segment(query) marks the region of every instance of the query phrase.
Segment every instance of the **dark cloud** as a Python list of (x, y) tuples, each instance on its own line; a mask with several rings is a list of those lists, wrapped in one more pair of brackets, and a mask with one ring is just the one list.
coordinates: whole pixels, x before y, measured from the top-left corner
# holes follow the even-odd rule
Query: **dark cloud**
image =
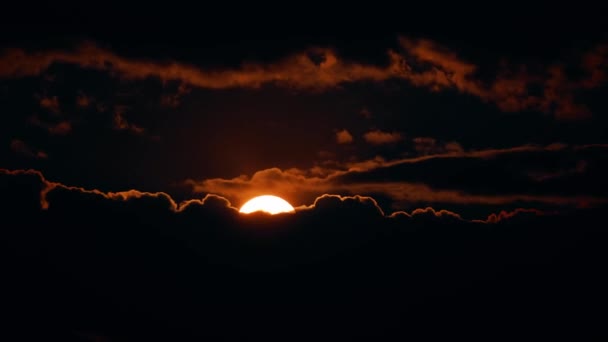
[[(554, 215), (523, 209), (498, 214), (481, 222), (469, 222), (451, 211), (426, 208), (385, 216), (372, 197), (324, 195), (311, 206), (286, 215), (240, 215), (225, 198), (213, 195), (177, 204), (165, 193), (150, 193), (134, 190), (112, 193), (69, 186), (47, 180), (40, 172), (29, 170), (0, 170), (0, 188), (7, 254), (21, 263), (5, 268), (5, 286), (10, 296), (3, 307), (14, 314), (8, 317), (31, 329), (17, 329), (21, 335), (51, 325), (54, 332), (83, 332), (113, 340), (130, 339), (240, 339), (263, 333), (277, 339), (310, 333), (343, 336), (428, 336), (437, 323), (452, 330), (474, 320), (476, 330), (494, 332), (498, 321), (527, 317), (534, 325), (584, 321), (590, 334), (589, 319), (595, 315), (583, 309), (587, 303), (605, 304), (605, 280), (596, 272), (606, 259), (602, 208)], [(559, 294), (559, 305), (551, 305)], [(228, 329), (236, 325), (249, 329)], [(563, 295), (575, 291), (574, 297)]]
[(26, 157), (36, 159), (48, 159), (48, 154), (41, 150), (37, 150), (29, 146), (23, 141), (19, 139), (13, 139), (10, 144), (10, 148), (13, 152)]
[(361, 109), (359, 113), (360, 115), (367, 119), (371, 119), (372, 117), (372, 112), (367, 108), (365, 107)]

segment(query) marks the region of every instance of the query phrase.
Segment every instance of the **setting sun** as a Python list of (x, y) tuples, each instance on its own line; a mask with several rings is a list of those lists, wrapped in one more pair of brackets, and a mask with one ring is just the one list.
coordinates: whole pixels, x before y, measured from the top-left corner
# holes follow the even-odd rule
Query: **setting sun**
[(247, 202), (241, 207), (240, 212), (241, 213), (247, 214), (255, 212), (262, 211), (273, 215), (281, 213), (291, 213), (295, 211), (292, 205), (283, 199), (279, 197), (271, 195), (262, 195), (264, 196), (259, 196), (252, 199)]

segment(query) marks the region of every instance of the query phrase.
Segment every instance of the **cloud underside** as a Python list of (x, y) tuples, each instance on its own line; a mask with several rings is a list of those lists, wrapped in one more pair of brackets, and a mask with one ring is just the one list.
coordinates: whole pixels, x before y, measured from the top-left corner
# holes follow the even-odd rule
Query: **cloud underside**
[[(14, 170), (0, 169), (0, 186), (3, 190), (2, 206), (8, 212), (24, 217), (46, 211), (74, 211), (74, 215), (79, 215), (88, 210), (109, 210), (108, 214), (115, 212), (129, 211), (135, 208), (144, 208), (150, 213), (150, 217), (177, 215), (194, 212), (205, 213), (206, 217), (230, 217), (234, 219), (242, 216), (227, 198), (213, 194), (208, 194), (202, 198), (187, 200), (177, 203), (169, 194), (162, 192), (153, 193), (136, 190), (117, 192), (108, 192), (67, 185), (47, 180), (41, 172), (36, 170)], [(326, 215), (330, 217), (344, 215), (361, 216), (375, 220), (389, 220), (440, 219), (450, 221), (477, 223), (496, 223), (522, 215), (544, 216), (552, 213), (530, 208), (520, 208), (510, 211), (500, 211), (482, 219), (465, 220), (457, 213), (430, 207), (418, 208), (411, 211), (401, 211), (385, 212), (372, 197), (359, 195), (349, 196), (323, 194), (316, 197), (311, 205), (303, 205), (296, 208), (296, 214), (284, 214), (289, 216)]]
[(319, 166), (306, 170), (293, 168), (284, 170), (273, 168), (259, 171), (250, 176), (244, 175), (230, 179), (188, 180), (184, 183), (196, 192), (221, 194), (236, 203), (242, 203), (249, 198), (268, 192), (284, 197), (296, 205), (306, 204), (321, 193), (359, 194), (387, 198), (393, 209), (414, 208), (421, 205), (440, 206), (449, 204), (461, 206), (478, 205), (500, 206), (522, 204), (574, 208), (600, 205), (607, 202), (608, 185), (603, 176), (608, 169), (608, 161), (605, 156), (608, 145), (567, 146), (560, 143), (546, 146), (527, 145), (513, 148), (464, 152), (458, 149), (440, 154), (389, 161), (380, 158), (356, 163), (335, 163), (329, 166)]
[[(432, 91), (452, 90), (477, 97), (485, 102), (493, 103), (503, 111), (535, 110), (552, 114), (559, 119), (581, 119), (591, 115), (590, 110), (575, 100), (574, 92), (598, 87), (605, 82), (608, 51), (608, 46), (600, 45), (582, 56), (579, 64), (574, 66), (583, 75), (576, 78), (568, 77), (565, 65), (554, 65), (534, 74), (523, 66), (509, 69), (505, 67), (497, 71), (490, 81), (482, 81), (478, 75), (479, 67), (463, 59), (445, 48), (427, 40), (415, 40), (400, 38), (400, 51), (388, 50), (389, 63), (385, 65), (364, 64), (343, 59), (331, 48), (316, 48), (292, 55), (273, 63), (245, 63), (235, 69), (204, 69), (196, 66), (173, 61), (162, 62), (124, 57), (90, 43), (86, 43), (71, 51), (55, 51), (29, 52), (19, 49), (7, 49), (0, 57), (0, 78), (14, 78), (40, 75), (54, 64), (70, 64), (89, 69), (100, 70), (125, 79), (157, 78), (164, 81), (180, 81), (190, 86), (211, 89), (242, 88), (256, 88), (266, 84), (296, 88), (321, 90), (355, 82), (382, 82), (394, 79), (404, 80), (415, 86), (426, 88)], [(55, 108), (52, 99), (45, 99), (43, 104), (50, 109)], [(541, 94), (531, 94), (528, 90), (534, 86), (543, 90)], [(172, 105), (177, 102), (168, 100), (166, 105)]]

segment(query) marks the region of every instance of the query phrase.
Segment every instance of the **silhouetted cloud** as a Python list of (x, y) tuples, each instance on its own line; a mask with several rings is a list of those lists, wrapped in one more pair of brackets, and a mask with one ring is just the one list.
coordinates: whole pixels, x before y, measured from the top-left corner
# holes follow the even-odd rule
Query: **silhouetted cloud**
[(336, 133), (336, 140), (338, 144), (349, 144), (353, 142), (353, 140), (354, 140), (352, 135), (348, 130), (344, 129), (337, 132)]
[[(106, 192), (65, 185), (47, 180), (39, 171), (0, 169), (1, 204), (6, 245), (4, 251), (14, 262), (3, 271), (11, 296), (7, 305), (11, 311), (26, 305), (28, 328), (52, 324), (54, 329), (67, 328), (79, 338), (138, 336), (153, 329), (149, 335), (162, 340), (167, 336), (186, 340), (245, 336), (226, 328), (235, 324), (251, 327), (265, 326), (270, 317), (283, 337), (290, 333), (295, 320), (309, 328), (321, 320), (324, 333), (328, 322), (350, 328), (353, 322), (385, 328), (384, 322), (409, 309), (407, 316), (394, 323), (401, 332), (404, 318), (420, 325), (439, 308), (452, 309), (467, 317), (457, 320), (451, 317), (439, 323), (459, 326), (470, 319), (470, 312), (487, 314), (498, 300), (488, 301), (487, 293), (500, 293), (500, 308), (493, 312), (491, 320), (527, 314), (520, 309), (543, 295), (541, 304), (554, 302), (554, 295), (576, 290), (576, 301), (563, 301), (543, 313), (552, 318), (575, 312), (580, 315), (580, 295), (604, 293), (605, 283), (600, 275), (587, 276), (587, 270), (600, 270), (605, 259), (603, 229), (604, 208), (568, 214), (546, 215), (529, 208), (501, 213), (478, 222), (465, 220), (452, 211), (424, 208), (385, 216), (374, 199), (363, 196), (324, 195), (294, 214), (271, 216), (263, 214), (241, 215), (225, 198), (212, 195), (178, 204), (166, 194), (137, 191)], [(260, 314), (269, 302), (286, 304)], [(435, 319), (424, 328), (425, 337), (436, 323)], [(538, 323), (537, 310), (525, 317)], [(41, 310), (32, 316), (30, 308)], [(377, 337), (377, 329), (367, 331)], [(61, 313), (53, 309), (61, 305)]]
[(10, 147), (12, 151), (18, 154), (29, 158), (38, 159), (47, 159), (48, 157), (47, 153), (41, 150), (37, 150), (29, 146), (23, 141), (19, 139), (13, 139), (10, 144)]
[(377, 130), (372, 130), (365, 133), (363, 135), (364, 140), (373, 145), (377, 145), (392, 144), (397, 142), (402, 139), (402, 135), (397, 132), (386, 132), (375, 129)]
[[(108, 206), (102, 205), (100, 201), (110, 201), (118, 203), (125, 203), (125, 209), (130, 209), (131, 203), (136, 203), (156, 212), (150, 212), (152, 216), (162, 216), (172, 214), (188, 213), (193, 214), (202, 210), (205, 215), (218, 215), (222, 217), (239, 215), (237, 210), (226, 197), (213, 194), (207, 194), (201, 199), (193, 199), (176, 202), (169, 194), (162, 192), (146, 192), (133, 189), (125, 191), (111, 192), (106, 192), (96, 189), (86, 189), (81, 187), (65, 185), (61, 183), (47, 180), (41, 172), (36, 170), (14, 170), (0, 169), (0, 174), (6, 178), (0, 184), (5, 187), (16, 179), (27, 180), (28, 186), (24, 186), (23, 180), (15, 183), (25, 187), (20, 190), (15, 188), (11, 191), (23, 191), (31, 196), (28, 202), (39, 203), (38, 210), (53, 210), (54, 205), (69, 211), (71, 205), (81, 207), (92, 204), (98, 210), (106, 210)], [(459, 214), (446, 210), (437, 210), (430, 207), (415, 209), (410, 213), (403, 211), (397, 211), (389, 214), (384, 212), (373, 197), (359, 195), (347, 196), (331, 194), (323, 194), (316, 197), (310, 205), (302, 205), (297, 207), (295, 216), (312, 214), (316, 215), (363, 216), (371, 219), (404, 217), (421, 219), (438, 218), (452, 220), (465, 221)], [(518, 209), (511, 213), (505, 212), (491, 215), (485, 220), (470, 221), (477, 222), (496, 223), (522, 213), (533, 213), (539, 215), (545, 214), (537, 209)], [(278, 171), (274, 169), (274, 177), (279, 176)], [(157, 210), (166, 211), (165, 215)], [(31, 189), (38, 189), (32, 193)], [(19, 206), (19, 202), (13, 205)]]

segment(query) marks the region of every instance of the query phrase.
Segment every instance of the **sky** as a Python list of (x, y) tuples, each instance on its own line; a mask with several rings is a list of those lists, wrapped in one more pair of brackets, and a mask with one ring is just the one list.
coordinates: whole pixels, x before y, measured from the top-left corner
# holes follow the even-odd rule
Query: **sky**
[[(453, 311), (469, 298), (481, 311), (504, 307), (501, 315), (521, 314), (509, 299), (485, 308), (490, 289), (509, 290), (515, 303), (563, 318), (549, 307), (553, 294), (597, 281), (591, 270), (605, 259), (598, 241), (605, 241), (605, 234), (595, 223), (608, 203), (608, 120), (605, 96), (608, 86), (608, 32), (604, 21), (605, 5), (538, 3), (440, 6), (414, 4), (399, 8), (392, 4), (333, 9), (326, 4), (302, 3), (279, 8), (259, 4), (233, 8), (216, 4), (106, 4), (11, 4), (0, 28), (0, 109), (4, 114), (0, 128), (0, 178), (5, 216), (11, 219), (12, 256), (25, 257), (10, 273), (18, 277), (26, 266), (37, 270), (22, 284), (55, 278), (47, 293), (19, 293), (43, 313), (25, 329), (47, 324), (79, 340), (147, 339), (156, 333), (124, 322), (136, 312), (142, 328), (157, 318), (168, 336), (217, 336), (223, 324), (262, 324), (245, 318), (221, 319), (226, 299), (244, 312), (253, 308), (240, 304), (260, 295), (301, 319), (318, 308), (292, 306), (290, 288), (319, 304), (364, 302), (362, 313), (379, 310), (385, 313), (365, 333), (374, 336), (412, 319), (424, 326), (446, 321), (434, 316), (432, 306)], [(296, 208), (295, 214), (274, 216), (237, 214), (247, 200), (265, 194), (280, 196)], [(220, 298), (205, 315), (211, 330), (197, 335), (194, 312), (210, 300), (195, 289), (193, 283)], [(364, 278), (392, 282), (422, 294), (414, 299), (392, 288), (380, 300), (366, 291), (383, 287)], [(57, 304), (50, 293), (58, 289), (71, 311), (62, 319), (41, 324)], [(152, 308), (141, 289), (150, 281), (158, 281), (149, 291), (160, 293), (159, 307)], [(356, 321), (354, 313), (335, 325), (314, 325), (320, 331), (342, 332), (338, 327)], [(534, 292), (563, 280), (560, 269), (583, 283), (565, 283), (549, 291)], [(104, 312), (120, 317), (110, 321), (78, 300), (87, 297)], [(248, 282), (251, 290), (236, 295), (229, 286), (235, 281)], [(436, 298), (433, 282), (449, 282), (450, 292)], [(565, 309), (591, 311), (569, 295)], [(118, 313), (104, 303), (107, 298), (125, 304)], [(413, 309), (404, 313), (388, 304), (392, 299)], [(187, 267), (203, 268), (208, 276), (189, 274)], [(87, 284), (101, 274), (105, 280), (90, 290)], [(165, 315), (164, 310), (184, 311), (177, 318)], [(113, 287), (111, 279), (124, 279), (125, 287)], [(281, 321), (287, 332), (294, 332), (293, 322)], [(588, 300), (600, 302), (592, 285)], [(353, 291), (337, 290), (358, 281)], [(78, 285), (71, 292), (65, 289), (76, 278)], [(336, 305), (337, 313), (346, 314), (345, 305)], [(595, 316), (583, 316), (592, 328)], [(80, 321), (74, 312), (91, 314)], [(489, 267), (497, 273), (481, 277)], [(315, 283), (327, 278), (327, 288)], [(132, 275), (128, 265), (141, 270)], [(520, 285), (529, 278), (533, 287)], [(158, 274), (174, 280), (159, 281)]]

